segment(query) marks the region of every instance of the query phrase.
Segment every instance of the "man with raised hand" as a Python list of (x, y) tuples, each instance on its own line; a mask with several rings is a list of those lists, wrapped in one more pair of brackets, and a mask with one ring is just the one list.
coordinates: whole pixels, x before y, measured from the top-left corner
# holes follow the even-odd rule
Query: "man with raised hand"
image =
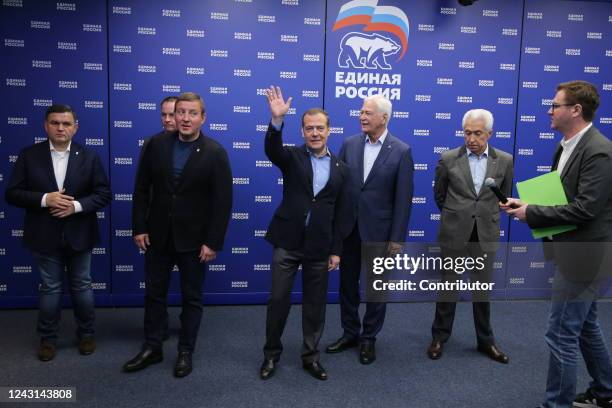
[(302, 323), (303, 333), (302, 358), (303, 368), (316, 379), (327, 380), (327, 374), (319, 360), (318, 344), (323, 331), (327, 298), (328, 272), (338, 267), (344, 235), (341, 218), (346, 216), (348, 211), (347, 204), (348, 168), (331, 153), (326, 144), (330, 133), (328, 114), (320, 108), (311, 108), (302, 114), (302, 133), (305, 143), (298, 147), (283, 146), (282, 137), (285, 116), (291, 104), (291, 97), (285, 102), (280, 87), (270, 87), (266, 93), (272, 118), (265, 137), (265, 151), (267, 156), (283, 173), (283, 198), (272, 219), (265, 238), (274, 245), (272, 265), (272, 282), (266, 321), (266, 343), (264, 347), (264, 360), (260, 369), (260, 377), (265, 380), (273, 376), (283, 348), (281, 338), (291, 306), (291, 291), (298, 267), (302, 265)]

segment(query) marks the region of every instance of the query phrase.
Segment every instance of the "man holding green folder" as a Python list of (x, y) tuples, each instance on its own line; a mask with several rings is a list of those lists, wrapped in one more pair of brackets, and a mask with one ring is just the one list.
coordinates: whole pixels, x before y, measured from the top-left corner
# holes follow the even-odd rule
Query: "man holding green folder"
[[(599, 96), (595, 87), (586, 81), (571, 81), (559, 85), (548, 113), (551, 119), (551, 126), (564, 136), (554, 155), (553, 170), (558, 171), (568, 204), (554, 205), (542, 205), (531, 199), (531, 205), (511, 197), (502, 207), (508, 214), (526, 222), (532, 229), (572, 225), (576, 228), (560, 232), (545, 240), (545, 255), (556, 262), (557, 268), (554, 278), (552, 303), (548, 329), (545, 338), (550, 350), (545, 402), (541, 406), (545, 408), (578, 407), (612, 407), (612, 362), (597, 318), (597, 297), (602, 271), (606, 273), (604, 264), (612, 239), (612, 143), (593, 126), (592, 121), (599, 103)], [(576, 396), (577, 358), (579, 348), (584, 359), (589, 373), (593, 379), (585, 393)]]

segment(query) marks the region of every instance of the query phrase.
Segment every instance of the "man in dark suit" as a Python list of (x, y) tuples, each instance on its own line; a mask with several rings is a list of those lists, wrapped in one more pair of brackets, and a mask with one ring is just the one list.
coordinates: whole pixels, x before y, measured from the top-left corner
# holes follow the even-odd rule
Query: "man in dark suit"
[(41, 361), (49, 361), (55, 357), (62, 300), (62, 278), (67, 268), (70, 292), (77, 324), (78, 347), (80, 354), (87, 355), (95, 351), (94, 328), (94, 300), (91, 283), (91, 249), (99, 241), (96, 211), (108, 205), (111, 199), (108, 180), (98, 156), (72, 140), (78, 129), (76, 114), (69, 105), (52, 105), (46, 111), (44, 127), (49, 141), (36, 144), (21, 151), (15, 164), (5, 194), (6, 202), (25, 209), (24, 244), (31, 250), (40, 273), (38, 331), (41, 338), (38, 356)]
[(162, 126), (164, 132), (168, 132), (168, 133), (176, 131), (176, 122), (174, 116), (174, 109), (177, 98), (176, 96), (166, 96), (160, 103), (160, 118)]
[(266, 330), (266, 343), (264, 347), (264, 360), (260, 370), (260, 377), (265, 380), (272, 376), (283, 349), (281, 339), (291, 305), (291, 291), (298, 268), (302, 264), (303, 292), (302, 309), (303, 344), (302, 349), (303, 368), (318, 380), (327, 380), (327, 374), (319, 361), (319, 352), (317, 348), (324, 326), (329, 270), (336, 269), (339, 263), (344, 235), (340, 228), (342, 224), (341, 220), (348, 212), (347, 204), (348, 168), (328, 150), (327, 141), (330, 132), (328, 115), (324, 110), (315, 108), (308, 110), (302, 115), (302, 132), (306, 144), (298, 147), (284, 147), (282, 141), (282, 129), (284, 125), (284, 117), (290, 107), (291, 97), (285, 102), (279, 87), (270, 87), (267, 96), (272, 118), (265, 139), (265, 152), (269, 159), (283, 172), (283, 198), (268, 228), (266, 239), (274, 245), (272, 268), (272, 287), (267, 309)]
[[(548, 113), (551, 118), (551, 126), (564, 136), (553, 157), (553, 169), (559, 172), (568, 203), (564, 205), (549, 206), (526, 204), (517, 199), (511, 199), (502, 208), (534, 229), (562, 225), (576, 225), (576, 229), (552, 236), (552, 242), (545, 243), (545, 255), (556, 263), (557, 269), (554, 276), (552, 302), (548, 328), (545, 338), (550, 350), (545, 400), (541, 407), (612, 407), (612, 362), (597, 318), (597, 298), (601, 279), (610, 272), (603, 260), (610, 257), (610, 242), (612, 238), (612, 143), (591, 124), (600, 102), (598, 92), (592, 84), (584, 81), (571, 81), (559, 85)], [(586, 392), (576, 396), (577, 362), (579, 348), (585, 361), (587, 369), (593, 380)]]
[[(160, 103), (160, 118), (162, 129), (162, 131), (144, 140), (139, 158), (139, 162), (141, 161), (150, 140), (157, 135), (160, 135), (166, 133), (172, 133), (176, 131), (176, 122), (174, 116), (174, 110), (177, 97), (175, 96), (166, 96)], [(164, 318), (164, 330), (162, 340), (166, 341), (169, 337), (169, 316), (167, 311)]]
[(185, 377), (192, 372), (192, 354), (194, 350), (202, 314), (202, 289), (204, 273), (201, 263), (212, 261), (222, 247), (231, 211), (232, 199), (232, 176), (226, 152), (220, 144), (200, 132), (206, 118), (204, 102), (197, 94), (188, 92), (180, 95), (175, 105), (176, 132), (159, 134), (151, 138), (139, 162), (133, 199), (133, 233), (136, 246), (145, 252), (145, 341), (140, 353), (124, 365), (124, 372), (136, 371), (163, 360), (162, 345), (166, 321), (166, 300), (171, 270), (176, 263), (180, 271), (182, 300), (181, 327), (178, 345), (178, 358), (173, 372), (176, 377)]
[(350, 200), (354, 206), (353, 216), (346, 231), (352, 231), (345, 241), (340, 266), (340, 291), (341, 321), (344, 333), (336, 342), (327, 347), (326, 352), (335, 353), (360, 345), (360, 363), (369, 364), (375, 360), (375, 345), (376, 337), (382, 327), (386, 310), (386, 303), (368, 301), (362, 324), (358, 312), (360, 301), (359, 287), (361, 268), (361, 244), (387, 243), (387, 254), (393, 255), (399, 252), (405, 239), (412, 204), (414, 167), (410, 147), (387, 131), (387, 125), (391, 117), (392, 103), (380, 94), (365, 98), (360, 113), (360, 121), (362, 133), (352, 136), (344, 140), (339, 156), (349, 167), (351, 174), (351, 185)]
[[(499, 244), (500, 228), (498, 198), (485, 184), (486, 179), (492, 178), (505, 196), (511, 195), (513, 171), (512, 155), (492, 147), (488, 142), (493, 133), (493, 115), (489, 111), (482, 109), (474, 109), (465, 113), (462, 123), (464, 134), (464, 145), (442, 153), (435, 174), (434, 197), (437, 205), (441, 212), (441, 219), (438, 238), (441, 248), (441, 257), (457, 259), (462, 257), (481, 258), (484, 268), (471, 270), (470, 281), (490, 282), (492, 266)], [(432, 328), (432, 341), (427, 351), (428, 356), (432, 359), (439, 359), (442, 355), (443, 345), (451, 335), (456, 306), (457, 291), (444, 291), (439, 294), (439, 300), (436, 304), (435, 316)], [(508, 363), (508, 357), (496, 347), (490, 320), (490, 306), (487, 293), (474, 292), (473, 297), (473, 313), (476, 332), (478, 349), (494, 360), (503, 363)], [(453, 271), (449, 271), (442, 276), (443, 281), (454, 282), (461, 276)]]

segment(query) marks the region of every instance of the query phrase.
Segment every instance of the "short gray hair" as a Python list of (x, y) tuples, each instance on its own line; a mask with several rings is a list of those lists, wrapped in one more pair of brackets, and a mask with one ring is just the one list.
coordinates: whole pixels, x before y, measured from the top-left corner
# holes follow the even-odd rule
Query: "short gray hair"
[(490, 111), (483, 109), (473, 109), (466, 112), (463, 117), (462, 124), (462, 128), (465, 128), (466, 121), (470, 119), (475, 120), (483, 120), (485, 123), (485, 130), (490, 131), (493, 129), (494, 119), (492, 114)]
[(388, 115), (388, 122), (391, 118), (392, 110), (392, 102), (387, 98), (381, 94), (375, 94), (365, 98), (363, 102), (369, 101), (373, 102), (377, 107), (379, 111)]

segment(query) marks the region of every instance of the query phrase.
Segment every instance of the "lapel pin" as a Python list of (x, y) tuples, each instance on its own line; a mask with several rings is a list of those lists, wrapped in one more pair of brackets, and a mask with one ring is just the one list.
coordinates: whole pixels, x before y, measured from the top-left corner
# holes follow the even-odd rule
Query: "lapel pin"
[(196, 151), (199, 152), (200, 152), (200, 148), (197, 148)]

